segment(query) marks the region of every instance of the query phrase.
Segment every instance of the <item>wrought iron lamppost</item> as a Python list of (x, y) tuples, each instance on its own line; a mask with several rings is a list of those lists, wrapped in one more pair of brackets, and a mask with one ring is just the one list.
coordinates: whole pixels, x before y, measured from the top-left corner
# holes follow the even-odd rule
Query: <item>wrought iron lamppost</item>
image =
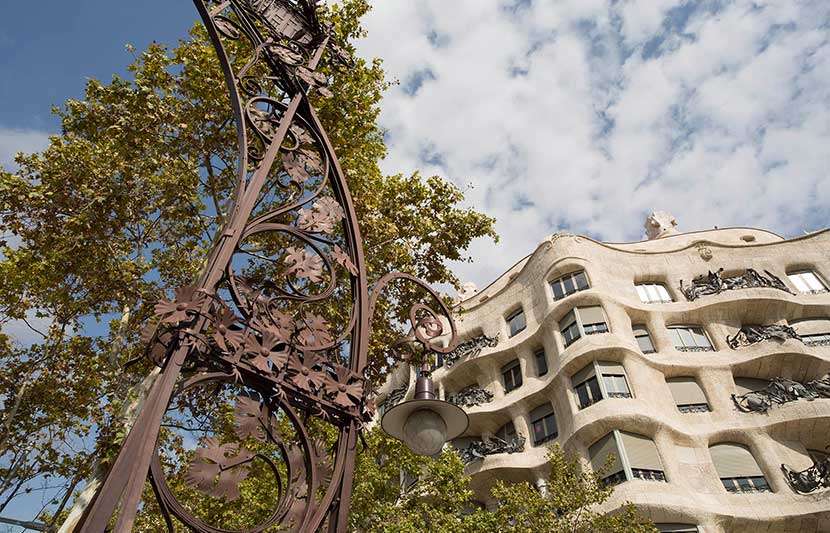
[[(168, 531), (175, 531), (178, 524), (201, 533), (258, 533), (274, 528), (294, 532), (346, 530), (359, 432), (374, 414), (372, 385), (365, 375), (371, 319), (379, 295), (392, 281), (415, 282), (438, 310), (418, 302), (409, 309), (409, 324), (424, 354), (449, 353), (456, 345), (456, 331), (448, 308), (433, 290), (410, 274), (389, 273), (369, 289), (360, 230), (346, 178), (308, 95), (330, 96), (326, 75), (318, 70), (324, 55), (348, 68), (350, 58), (316, 14), (316, 0), (193, 0), (220, 62), (229, 94), (237, 140), (236, 170), (232, 170), (227, 220), (218, 233), (202, 274), (190, 285), (178, 289), (173, 301), (161, 300), (155, 308), (158, 319), (145, 330), (146, 355), (160, 372), (106, 477), (73, 532), (131, 531), (148, 478)], [(419, 453), (430, 453), (466, 429), (466, 416), (460, 408), (436, 399), (426, 366), (419, 377), (417, 398), (387, 413), (382, 425)], [(197, 432), (197, 446), (184, 465), (171, 460), (160, 436), (174, 428)], [(216, 499), (236, 506), (230, 516), (251, 518), (250, 524), (216, 523), (199, 514), (201, 500), (214, 506)], [(250, 478), (273, 480), (273, 493), (249, 503), (244, 485)], [(338, 438), (330, 448), (314, 436), (311, 424), (332, 427)], [(183, 475), (184, 484), (169, 483), (171, 475)], [(442, 347), (437, 339), (450, 338)], [(233, 415), (230, 427), (225, 413)]]

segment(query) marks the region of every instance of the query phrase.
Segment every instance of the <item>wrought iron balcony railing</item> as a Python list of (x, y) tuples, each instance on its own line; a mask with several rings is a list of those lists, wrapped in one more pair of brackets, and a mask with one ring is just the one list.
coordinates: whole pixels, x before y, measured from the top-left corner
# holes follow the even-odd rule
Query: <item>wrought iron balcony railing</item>
[(507, 441), (492, 436), (489, 441), (479, 440), (475, 440), (471, 442), (465, 447), (459, 450), (459, 454), (464, 464), (466, 465), (484, 458), (489, 455), (505, 453), (511, 454), (524, 451), (525, 439), (522, 435), (518, 435)]
[(766, 287), (780, 290), (792, 294), (780, 278), (765, 270), (766, 276), (750, 268), (746, 269), (745, 273), (739, 276), (721, 277), (722, 268), (714, 272), (710, 271), (693, 279), (690, 285), (686, 286), (680, 280), (680, 287), (681, 291), (689, 301), (693, 301), (702, 296), (713, 295), (729, 290)]
[(821, 379), (810, 381), (803, 384), (786, 378), (778, 377), (771, 380), (765, 388), (738, 395), (733, 394), (732, 397), (739, 410), (746, 412), (757, 412), (766, 413), (773, 405), (780, 405), (801, 399), (812, 401), (819, 398), (830, 398), (830, 375)]
[(493, 401), (494, 394), (479, 387), (469, 387), (455, 394), (448, 395), (447, 401), (456, 405), (463, 407), (470, 407), (479, 405)]

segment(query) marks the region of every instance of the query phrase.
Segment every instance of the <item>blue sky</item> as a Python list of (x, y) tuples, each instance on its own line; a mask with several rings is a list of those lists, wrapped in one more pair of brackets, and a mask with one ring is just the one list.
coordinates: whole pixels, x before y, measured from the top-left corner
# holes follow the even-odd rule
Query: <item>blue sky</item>
[[(381, 167), (388, 173), (420, 171), (443, 176), (467, 189), (468, 204), (496, 217), (502, 242), (476, 241), (472, 249), (474, 263), (454, 265), (460, 277), (484, 286), (554, 231), (567, 230), (610, 241), (639, 240), (645, 215), (654, 209), (674, 212), (683, 231), (739, 225), (762, 227), (789, 236), (828, 226), (830, 186), (830, 4), (825, 0), (777, 1), (755, 0), (453, 0), (389, 0), (378, 3), (364, 21), (370, 36), (358, 44), (360, 55), (383, 57), (389, 76), (402, 81), (385, 96), (380, 119), (391, 152)], [(10, 166), (13, 152), (40, 149), (59, 125), (48, 109), (70, 97), (80, 97), (87, 76), (104, 80), (123, 71), (131, 58), (124, 45), (131, 42), (139, 51), (153, 40), (170, 43), (183, 36), (197, 16), (190, 1), (104, 2), (77, 2), (11, 3), (0, 21), (0, 165)]]
[(59, 123), (50, 113), (50, 105), (61, 105), (68, 97), (81, 98), (86, 78), (93, 77), (106, 81), (115, 73), (123, 74), (132, 56), (125, 50), (125, 44), (130, 43), (140, 50), (152, 41), (171, 42), (183, 37), (198, 15), (190, 0), (146, 0), (139, 2), (84, 0), (72, 2), (47, 0), (40, 2), (7, 2), (0, 18), (0, 127), (8, 129), (26, 129), (42, 131), (57, 131)]

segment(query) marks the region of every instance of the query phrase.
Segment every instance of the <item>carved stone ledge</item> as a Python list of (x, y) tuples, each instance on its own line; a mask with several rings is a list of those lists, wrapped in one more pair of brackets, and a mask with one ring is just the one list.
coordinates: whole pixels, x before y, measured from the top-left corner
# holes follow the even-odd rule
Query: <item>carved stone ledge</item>
[(459, 455), (462, 461), (466, 465), (479, 460), (489, 455), (505, 453), (511, 454), (524, 451), (525, 438), (519, 435), (507, 442), (496, 437), (491, 437), (490, 441), (478, 440), (470, 442), (467, 446), (459, 451)]
[(767, 340), (776, 340), (782, 342), (788, 339), (802, 340), (796, 331), (792, 327), (784, 325), (772, 324), (774, 325), (748, 326), (743, 326), (735, 335), (731, 337), (727, 335), (726, 339), (729, 346), (733, 349), (750, 345)]
[(447, 399), (447, 401), (456, 405), (464, 407), (470, 407), (479, 405), (493, 401), (494, 396), (493, 393), (479, 387), (469, 387), (455, 394), (450, 395)]
[(489, 337), (483, 334), (460, 343), (455, 349), (444, 356), (444, 361), (447, 368), (451, 367), (458, 361), (465, 358), (478, 356), (483, 349), (495, 347), (499, 341), (499, 333), (493, 337)]
[(766, 413), (773, 405), (780, 405), (801, 399), (812, 401), (819, 398), (830, 398), (830, 375), (821, 379), (808, 382), (804, 384), (785, 378), (779, 377), (772, 379), (765, 388), (740, 395), (733, 394), (732, 398), (739, 410), (746, 412), (755, 412)]
[(780, 278), (765, 270), (766, 276), (749, 267), (742, 276), (721, 277), (722, 268), (714, 272), (710, 271), (693, 279), (690, 285), (684, 287), (683, 280), (680, 281), (680, 290), (690, 302), (702, 296), (718, 294), (725, 291), (752, 288), (772, 288), (793, 294)]

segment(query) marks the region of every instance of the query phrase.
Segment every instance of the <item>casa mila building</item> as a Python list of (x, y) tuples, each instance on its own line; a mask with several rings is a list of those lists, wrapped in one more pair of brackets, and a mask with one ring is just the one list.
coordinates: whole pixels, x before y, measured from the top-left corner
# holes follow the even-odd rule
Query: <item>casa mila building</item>
[[(581, 459), (585, 468), (600, 468), (612, 454), (614, 460), (603, 481), (616, 487), (607, 512), (626, 502), (634, 503), (663, 531), (688, 532), (830, 531), (830, 292), (830, 229), (788, 239), (760, 229), (735, 228), (679, 233), (672, 215), (656, 212), (647, 218), (645, 242), (607, 243), (568, 233), (555, 233), (483, 290), (467, 284), (458, 296), (455, 312), (461, 344), (437, 362), (432, 375), (439, 397), (462, 407), (470, 417), (468, 431), (450, 444), (460, 452), (480, 504), (493, 508), (488, 491), (496, 480), (532, 482), (540, 491), (547, 491), (546, 447), (554, 442)], [(414, 395), (416, 370), (399, 365), (378, 395), (380, 413)]]

